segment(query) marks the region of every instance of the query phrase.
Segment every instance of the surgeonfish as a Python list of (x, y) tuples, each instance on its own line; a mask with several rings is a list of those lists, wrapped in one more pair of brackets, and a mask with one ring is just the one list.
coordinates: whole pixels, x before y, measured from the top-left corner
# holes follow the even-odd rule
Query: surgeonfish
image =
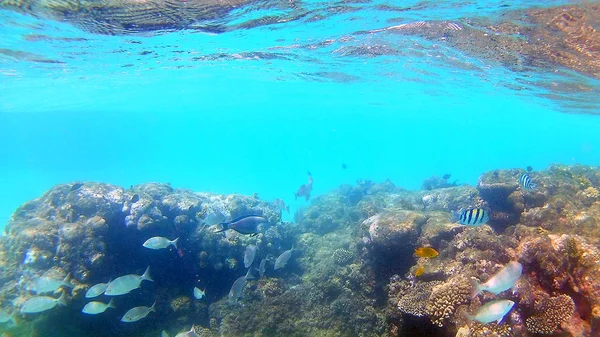
[(499, 323), (507, 313), (511, 310), (515, 303), (509, 300), (493, 300), (483, 305), (476, 311), (474, 315), (465, 314), (468, 320), (474, 320), (479, 322), (485, 324), (495, 321)]
[(516, 261), (511, 261), (483, 284), (479, 284), (476, 280), (472, 280), (473, 288), (473, 297), (483, 291), (487, 291), (496, 295), (508, 289), (513, 288), (516, 283), (521, 276), (522, 272), (522, 265)]
[(279, 255), (275, 262), (274, 269), (277, 270), (282, 268), (286, 266), (292, 254), (294, 248), (292, 245), (292, 248), (283, 252), (283, 253)]
[(417, 257), (430, 258), (434, 258), (438, 256), (439, 254), (434, 248), (428, 247), (420, 247), (415, 250), (415, 254)]
[(155, 307), (156, 301), (152, 306), (148, 307), (149, 306), (141, 306), (135, 307), (127, 311), (123, 316), (121, 320), (121, 322), (135, 322), (140, 320), (144, 318), (151, 312), (155, 312)]
[(109, 280), (109, 283), (99, 283), (93, 286), (88, 289), (85, 295), (86, 298), (93, 298), (99, 296), (105, 292), (107, 287), (110, 282)]
[(528, 173), (524, 173), (524, 174), (520, 176), (519, 181), (519, 185), (525, 190), (529, 191), (534, 190), (537, 186), (531, 179)]
[(11, 323), (15, 325), (17, 324), (16, 317), (16, 311), (15, 311), (10, 315), (5, 311), (1, 308), (0, 309), (0, 324), (6, 323), (10, 321)]
[(304, 196), (305, 200), (309, 200), (312, 189), (313, 180), (312, 176), (310, 172), (306, 172), (308, 173), (308, 183), (300, 186), (295, 194), (296, 201), (298, 197), (300, 197)]
[(221, 229), (215, 232), (222, 232), (226, 230), (231, 229), (237, 231), (238, 233), (251, 235), (252, 236), (258, 235), (260, 232), (259, 225), (264, 223), (268, 223), (268, 219), (266, 217), (258, 215), (246, 215), (235, 218), (229, 222), (224, 222), (220, 223)]
[(102, 313), (107, 310), (105, 309), (112, 308), (116, 308), (114, 305), (114, 298), (112, 298), (108, 303), (108, 304), (101, 302), (97, 301), (93, 301), (86, 304), (82, 310), (83, 313), (93, 315)]
[(201, 298), (205, 297), (205, 290), (207, 289), (201, 290), (196, 287), (194, 287), (193, 292), (194, 297), (198, 300), (203, 299)]
[(248, 271), (246, 275), (238, 278), (233, 284), (228, 295), (229, 300), (228, 298), (230, 304), (236, 303), (238, 299), (242, 297), (244, 288), (246, 284), (247, 280), (254, 279), (253, 275), (251, 273), (251, 269), (248, 269)]
[(56, 279), (51, 277), (43, 276), (35, 280), (34, 289), (35, 293), (39, 295), (39, 294), (52, 293), (56, 292), (59, 288), (64, 287), (73, 288), (73, 286), (69, 283), (70, 275), (69, 273), (63, 280)]
[(58, 299), (52, 297), (44, 296), (35, 296), (27, 300), (22, 306), (20, 310), (21, 313), (37, 313), (49, 310), (53, 308), (57, 305), (67, 306), (65, 299), (65, 295), (64, 291)]
[(126, 294), (135, 289), (139, 288), (143, 280), (153, 281), (150, 275), (150, 269), (148, 266), (143, 275), (130, 274), (119, 277), (109, 283), (104, 293), (105, 295), (110, 296), (114, 296)]
[(264, 275), (266, 271), (266, 266), (267, 258), (263, 258), (260, 263), (258, 269), (260, 277), (264, 277)]
[(245, 268), (249, 268), (252, 264), (254, 260), (256, 254), (257, 248), (255, 245), (248, 245), (245, 250), (244, 257), (244, 264)]
[(177, 244), (177, 242), (179, 238), (173, 239), (175, 240), (170, 240), (164, 237), (162, 237), (156, 236), (158, 237), (153, 237), (147, 240), (143, 243), (143, 247), (156, 250), (161, 249), (167, 248), (168, 246), (172, 245), (177, 249), (178, 249)]
[(479, 226), (485, 224), (489, 219), (488, 212), (483, 209), (479, 208), (474, 208), (472, 209), (462, 210), (457, 213), (453, 211), (452, 214), (451, 222), (458, 222), (459, 224), (471, 226)]

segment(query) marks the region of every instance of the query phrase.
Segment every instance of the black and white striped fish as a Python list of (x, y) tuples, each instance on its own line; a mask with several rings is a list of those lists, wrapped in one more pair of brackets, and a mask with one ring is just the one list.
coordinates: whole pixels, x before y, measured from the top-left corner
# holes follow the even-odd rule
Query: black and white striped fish
[(528, 191), (533, 190), (536, 188), (536, 184), (531, 180), (530, 176), (526, 173), (524, 173), (519, 179), (519, 184), (523, 189), (528, 190)]
[(484, 209), (478, 208), (474, 208), (472, 209), (462, 210), (457, 213), (453, 211), (452, 214), (451, 222), (456, 222), (463, 225), (472, 226), (479, 226), (485, 224), (489, 219), (488, 211), (487, 213)]

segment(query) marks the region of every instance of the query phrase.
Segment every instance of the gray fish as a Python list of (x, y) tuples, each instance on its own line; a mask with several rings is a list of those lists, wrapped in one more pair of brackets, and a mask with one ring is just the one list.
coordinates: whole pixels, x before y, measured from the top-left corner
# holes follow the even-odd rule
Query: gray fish
[(232, 229), (242, 234), (248, 234), (252, 236), (258, 235), (260, 231), (259, 226), (264, 223), (268, 223), (268, 219), (266, 217), (258, 215), (245, 215), (236, 218), (229, 222), (223, 222), (219, 224), (222, 228), (215, 232), (221, 232), (230, 229)]
[(175, 337), (199, 337), (195, 332), (193, 325), (192, 328), (188, 331), (183, 331), (178, 333)]
[(56, 279), (51, 277), (43, 276), (37, 279), (36, 280), (34, 286), (34, 290), (36, 294), (54, 293), (60, 288), (64, 286), (65, 287), (73, 288), (73, 286), (69, 283), (70, 275), (69, 273), (63, 280)]
[(105, 292), (107, 287), (110, 282), (109, 280), (109, 283), (99, 283), (93, 286), (88, 289), (85, 295), (86, 298), (93, 298), (99, 296)]
[(71, 186), (70, 191), (71, 192), (75, 191), (81, 188), (84, 184), (80, 182), (76, 183), (75, 183)]
[(260, 277), (264, 277), (264, 275), (266, 271), (266, 266), (267, 258), (263, 258), (260, 263), (258, 269)]
[(207, 289), (201, 290), (196, 287), (194, 287), (193, 292), (194, 297), (198, 300), (203, 299), (201, 298), (205, 297), (205, 290)]
[(177, 250), (177, 244), (178, 238), (174, 239), (175, 240), (170, 240), (164, 237), (160, 237), (156, 236), (158, 237), (153, 237), (147, 240), (143, 243), (143, 247), (144, 247), (157, 250), (158, 249), (162, 249), (166, 248), (170, 245), (173, 245)]
[(150, 270), (148, 266), (143, 275), (130, 274), (119, 277), (109, 283), (104, 294), (108, 296), (114, 296), (126, 294), (135, 289), (140, 288), (142, 281), (146, 280), (154, 282), (153, 281), (149, 274)]
[(12, 324), (16, 325), (16, 316), (14, 311), (10, 316), (7, 312), (0, 308), (0, 324), (6, 323), (10, 321)]
[(102, 302), (94, 301), (87, 303), (82, 310), (82, 312), (88, 314), (93, 315), (102, 313), (107, 310), (105, 309), (111, 308), (115, 308), (114, 303), (114, 298), (110, 300), (108, 304)]
[(252, 264), (254, 260), (256, 254), (257, 248), (255, 245), (248, 245), (246, 248), (244, 255), (244, 264), (245, 268), (249, 268)]
[(237, 302), (238, 299), (242, 297), (244, 288), (246, 284), (247, 280), (251, 279), (255, 279), (254, 278), (251, 273), (251, 269), (248, 269), (248, 271), (246, 275), (238, 278), (233, 284), (230, 291), (228, 296), (229, 300), (229, 303), (233, 304)]
[(497, 295), (498, 294), (513, 287), (522, 275), (522, 266), (519, 262), (515, 261), (511, 261), (504, 267), (498, 272), (490, 278), (487, 282), (480, 284), (476, 281), (472, 279), (473, 289), (473, 295), (475, 296), (482, 291), (487, 291)]
[(35, 296), (27, 300), (22, 306), (20, 310), (21, 313), (37, 313), (49, 310), (53, 308), (57, 305), (67, 306), (65, 299), (65, 295), (64, 291), (58, 299), (46, 296)]
[(161, 337), (169, 337), (168, 333), (164, 330), (162, 330), (161, 333)]
[(292, 246), (293, 247), (289, 250), (284, 251), (280, 256), (276, 259), (274, 267), (275, 270), (280, 269), (286, 266), (292, 254), (294, 247)]
[(511, 310), (515, 303), (509, 300), (494, 300), (485, 304), (479, 308), (473, 316), (468, 314), (466, 315), (469, 320), (475, 320), (483, 324), (486, 324), (495, 321), (499, 323), (507, 313)]
[(151, 312), (155, 312), (155, 307), (156, 301), (152, 306), (148, 307), (149, 306), (141, 306), (135, 307), (127, 311), (124, 315), (121, 320), (123, 322), (135, 322), (140, 320), (144, 318)]

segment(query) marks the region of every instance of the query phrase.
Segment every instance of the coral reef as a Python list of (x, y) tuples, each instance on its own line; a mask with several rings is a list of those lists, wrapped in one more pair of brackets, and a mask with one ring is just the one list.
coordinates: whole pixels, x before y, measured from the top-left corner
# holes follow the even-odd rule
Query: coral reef
[(526, 324), (528, 331), (538, 334), (551, 334), (563, 323), (569, 320), (574, 313), (575, 307), (573, 300), (567, 295), (564, 294), (556, 297), (547, 297), (540, 300), (535, 306), (537, 314), (526, 319)]
[(433, 288), (431, 294), (429, 297), (425, 310), (432, 323), (441, 327), (444, 326), (445, 322), (455, 314), (459, 305), (466, 304), (468, 303), (472, 289), (471, 284), (464, 277), (457, 277)]

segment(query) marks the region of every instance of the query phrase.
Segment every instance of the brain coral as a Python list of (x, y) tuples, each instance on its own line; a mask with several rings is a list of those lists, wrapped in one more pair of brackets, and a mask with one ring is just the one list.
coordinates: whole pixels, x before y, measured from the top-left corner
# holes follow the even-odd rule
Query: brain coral
[(455, 312), (458, 306), (462, 304), (466, 304), (469, 300), (472, 287), (468, 280), (462, 277), (456, 277), (440, 285), (434, 287), (428, 301), (425, 309), (427, 314), (432, 322), (433, 323), (441, 327), (444, 325), (444, 321), (452, 316)]
[(538, 313), (526, 319), (526, 324), (527, 328), (531, 333), (546, 334), (551, 334), (557, 329), (560, 324), (570, 319), (574, 312), (575, 308), (573, 300), (567, 295), (564, 294), (556, 297), (545, 297), (535, 306)]

